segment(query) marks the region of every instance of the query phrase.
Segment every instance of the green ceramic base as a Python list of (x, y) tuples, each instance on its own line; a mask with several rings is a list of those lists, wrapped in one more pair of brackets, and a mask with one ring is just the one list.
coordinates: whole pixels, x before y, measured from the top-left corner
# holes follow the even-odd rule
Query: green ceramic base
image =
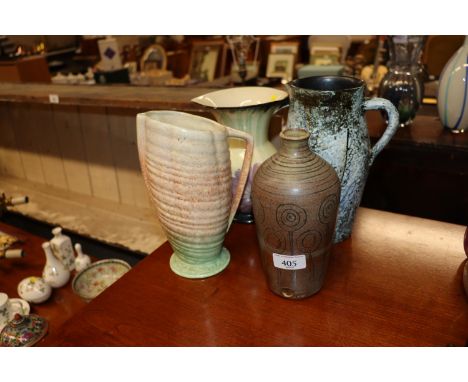
[(170, 259), (170, 267), (173, 272), (180, 276), (193, 279), (206, 278), (218, 274), (226, 268), (230, 261), (230, 254), (228, 250), (223, 247), (219, 256), (216, 257), (211, 261), (195, 264), (189, 263), (185, 261), (180, 257), (173, 253)]

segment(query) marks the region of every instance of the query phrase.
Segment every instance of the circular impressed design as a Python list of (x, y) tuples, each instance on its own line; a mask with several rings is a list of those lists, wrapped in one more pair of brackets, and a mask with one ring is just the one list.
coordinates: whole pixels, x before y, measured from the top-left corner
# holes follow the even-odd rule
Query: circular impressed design
[(279, 226), (286, 231), (293, 232), (298, 230), (304, 226), (307, 220), (307, 216), (306, 211), (302, 208), (294, 204), (282, 204), (277, 208), (276, 215), (276, 219)]
[(333, 219), (334, 219), (336, 210), (338, 203), (338, 199), (336, 194), (331, 194), (323, 201), (320, 207), (319, 212), (319, 219), (321, 223), (326, 224), (330, 223)]
[(287, 245), (286, 244), (286, 238), (280, 230), (276, 231), (270, 227), (268, 227), (264, 230), (263, 235), (263, 237), (265, 241), (266, 246), (267, 245), (273, 249), (281, 252), (282, 251), (286, 250)]
[(296, 240), (296, 246), (298, 250), (304, 252), (309, 253), (313, 252), (318, 249), (321, 243), (323, 238), (322, 233), (316, 230), (309, 230), (300, 234)]

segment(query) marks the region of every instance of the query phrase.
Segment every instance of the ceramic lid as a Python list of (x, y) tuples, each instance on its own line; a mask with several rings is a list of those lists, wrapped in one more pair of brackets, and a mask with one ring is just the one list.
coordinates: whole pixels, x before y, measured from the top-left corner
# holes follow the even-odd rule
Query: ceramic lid
[(35, 344), (47, 334), (48, 328), (48, 324), (45, 319), (35, 314), (25, 315), (16, 314), (13, 320), (8, 323), (0, 334), (0, 346), (9, 347), (15, 347), (32, 346)]
[(51, 294), (52, 290), (51, 286), (46, 283), (43, 278), (34, 276), (23, 279), (18, 285), (17, 291), (20, 297), (30, 302), (37, 303), (43, 302), (49, 298)]

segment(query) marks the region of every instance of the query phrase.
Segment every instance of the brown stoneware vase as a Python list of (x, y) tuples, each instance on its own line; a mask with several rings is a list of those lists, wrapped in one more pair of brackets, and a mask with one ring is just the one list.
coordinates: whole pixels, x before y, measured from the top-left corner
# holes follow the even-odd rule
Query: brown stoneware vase
[(340, 182), (334, 169), (319, 156), (310, 151), (308, 145), (309, 134), (306, 130), (288, 129), (280, 133), (281, 145), (279, 152), (263, 163), (259, 168), (254, 178), (252, 191), (253, 207), (256, 224), (257, 236), (260, 244), (262, 265), (270, 288), (274, 293), (287, 298), (296, 299), (305, 298), (318, 292), (322, 287), (327, 270), (329, 254), (332, 244), (340, 197)]

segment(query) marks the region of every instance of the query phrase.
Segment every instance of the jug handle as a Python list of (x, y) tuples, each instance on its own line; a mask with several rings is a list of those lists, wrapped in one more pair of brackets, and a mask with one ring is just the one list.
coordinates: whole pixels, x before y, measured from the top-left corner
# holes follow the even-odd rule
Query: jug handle
[(242, 165), (238, 183), (235, 192), (232, 202), (228, 223), (227, 227), (226, 232), (228, 231), (234, 218), (235, 214), (240, 203), (250, 170), (251, 160), (252, 160), (254, 143), (253, 141), (253, 137), (248, 133), (225, 126), (227, 133), (228, 137), (238, 138), (246, 141), (246, 146), (243, 163)]
[(363, 107), (364, 111), (371, 110), (385, 110), (387, 114), (388, 118), (388, 124), (386, 129), (384, 133), (377, 143), (373, 146), (370, 159), (370, 166), (374, 160), (381, 151), (388, 143), (391, 139), (397, 130), (399, 125), (399, 114), (397, 110), (393, 104), (389, 101), (385, 99), (381, 98), (374, 98), (364, 101)]

